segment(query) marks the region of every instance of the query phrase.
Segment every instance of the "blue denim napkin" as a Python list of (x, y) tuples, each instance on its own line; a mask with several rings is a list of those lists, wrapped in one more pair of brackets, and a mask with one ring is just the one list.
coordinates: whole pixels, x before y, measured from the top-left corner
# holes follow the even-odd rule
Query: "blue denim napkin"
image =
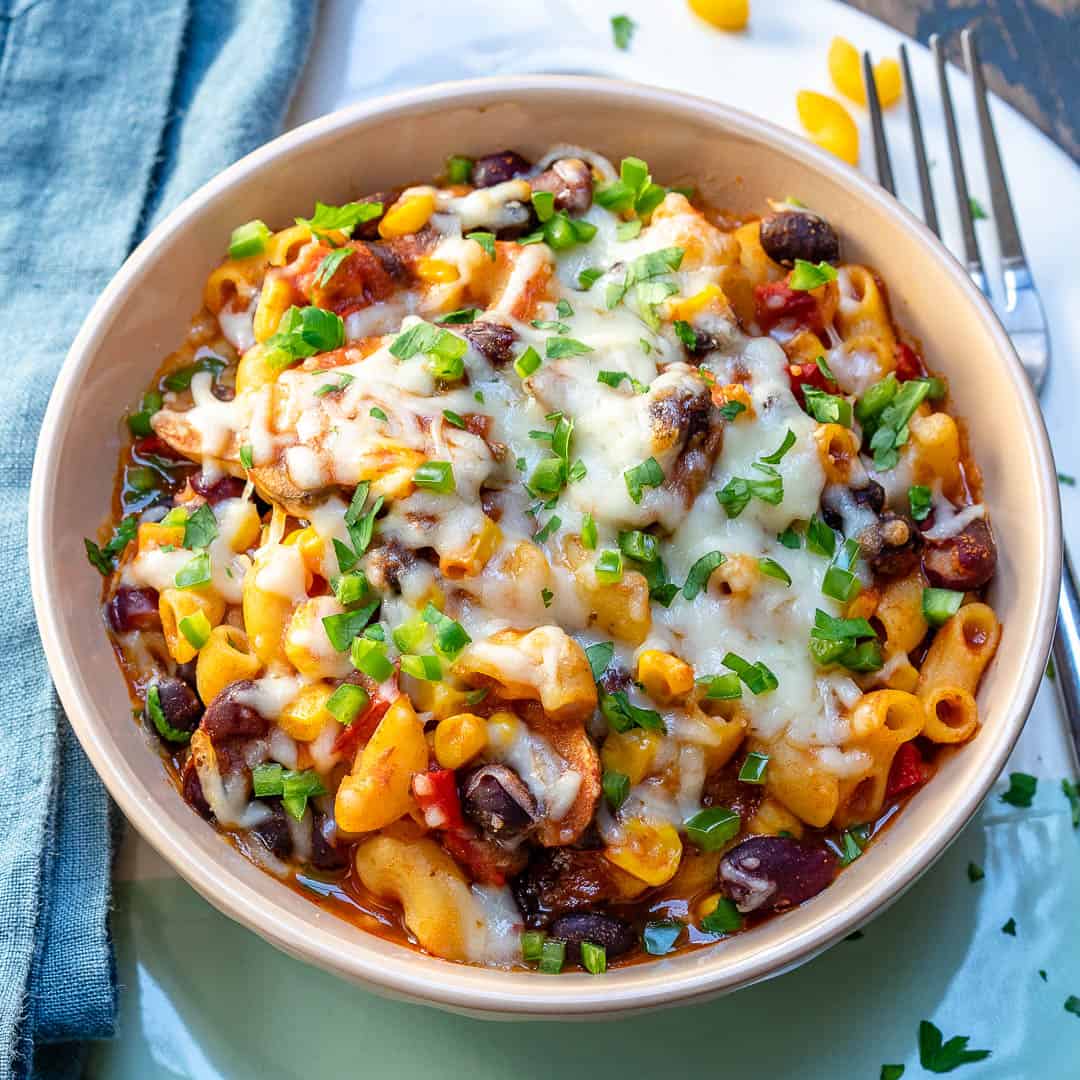
[(314, 31), (316, 0), (0, 0), (0, 326), (4, 326), (0, 414), (0, 666), (3, 690), (0, 696), (0, 1080), (79, 1076), (83, 1059), (81, 1040), (106, 1037), (114, 1032), (117, 990), (107, 921), (114, 810), (65, 721), (51, 685), (34, 622), (26, 565), (26, 501), (35, 443), (48, 396), (65, 352), (92, 302), (147, 228), (204, 180), (276, 133)]

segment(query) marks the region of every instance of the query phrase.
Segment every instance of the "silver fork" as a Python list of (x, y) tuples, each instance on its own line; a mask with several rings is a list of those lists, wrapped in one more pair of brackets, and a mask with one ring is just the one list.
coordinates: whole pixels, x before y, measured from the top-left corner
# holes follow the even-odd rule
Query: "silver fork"
[[(1050, 343), (1043, 308), (1025, 257), (989, 109), (987, 89), (973, 31), (967, 27), (961, 35), (965, 64), (972, 81), (980, 139), (998, 238), (1005, 295), (1004, 304), (993, 300), (980, 254), (947, 73), (943, 43), (937, 34), (929, 42), (935, 61), (962, 234), (964, 263), (974, 282), (991, 304), (1010, 338), (1036, 394), (1040, 393), (1050, 366)], [(1072, 731), (1074, 751), (1080, 759), (1080, 599), (1069, 553), (1065, 548), (1057, 627), (1052, 653), (1058, 686)], [(905, 45), (899, 47), (924, 218), (928, 226), (941, 238), (918, 106)], [(879, 183), (895, 196), (896, 192), (870, 54), (864, 52), (862, 59)]]

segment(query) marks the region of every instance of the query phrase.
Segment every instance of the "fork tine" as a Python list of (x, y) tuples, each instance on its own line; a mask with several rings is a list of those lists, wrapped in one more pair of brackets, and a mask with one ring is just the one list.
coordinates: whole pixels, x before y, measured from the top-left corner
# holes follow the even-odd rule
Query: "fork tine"
[(930, 36), (929, 43), (934, 57), (945, 119), (949, 153), (961, 226), (966, 267), (970, 275), (982, 293), (989, 298), (990, 293), (975, 233), (968, 188), (961, 154), (954, 110), (948, 82), (944, 49), (940, 36), (935, 34)]
[(924, 219), (928, 227), (941, 238), (940, 228), (930, 175), (916, 94), (905, 43), (900, 43), (899, 52), (907, 100), (912, 140), (914, 146)]
[(990, 195), (1001, 254), (1003, 268), (1007, 269), (1026, 262), (989, 108), (986, 84), (973, 31), (968, 27), (960, 34), (966, 65), (973, 87), (980, 138), (990, 190)]
[(896, 195), (895, 184), (883, 126), (882, 115), (870, 54), (864, 51), (862, 58), (864, 81), (870, 115), (878, 181), (891, 195)]

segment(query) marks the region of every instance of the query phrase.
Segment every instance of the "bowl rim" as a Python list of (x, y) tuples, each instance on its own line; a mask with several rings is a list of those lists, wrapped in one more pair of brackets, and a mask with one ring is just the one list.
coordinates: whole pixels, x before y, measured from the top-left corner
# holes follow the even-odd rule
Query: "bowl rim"
[[(686, 93), (608, 78), (528, 74), (439, 83), (375, 98), (330, 113), (283, 134), (235, 162), (183, 201), (133, 250), (91, 308), (69, 350), (53, 388), (36, 449), (28, 509), (28, 551), (33, 602), (46, 657), (64, 709), (91, 762), (129, 821), (172, 867), (214, 906), (286, 952), (382, 993), (478, 1015), (516, 1017), (603, 1016), (701, 1000), (783, 972), (818, 954), (895, 900), (937, 860), (977, 810), (1011, 752), (1036, 695), (1052, 641), (1062, 558), (1060, 503), (1049, 440), (1038, 403), (1009, 340), (992, 309), (958, 261), (909, 210), (866, 177), (790, 131), (738, 109)], [(548, 993), (534, 975), (450, 963), (401, 946), (391, 954), (361, 945), (343, 950), (340, 938), (274, 904), (227, 870), (204, 860), (183, 842), (184, 836), (153, 812), (153, 799), (126, 764), (107, 752), (104, 720), (83, 703), (66, 650), (61, 586), (47, 574), (44, 554), (51, 539), (49, 497), (59, 465), (60, 429), (77, 404), (77, 391), (116, 312), (158, 248), (229, 187), (306, 144), (328, 138), (368, 120), (456, 107), (485, 106), (548, 93), (581, 95), (583, 104), (658, 105), (674, 114), (703, 114), (733, 133), (798, 158), (914, 233), (980, 316), (1001, 357), (1028, 426), (1040, 468), (1034, 479), (1039, 500), (1047, 509), (1038, 551), (1048, 572), (1039, 585), (1035, 636), (1014, 688), (1008, 722), (975, 785), (955, 792), (938, 821), (939, 832), (900, 866), (896, 858), (854, 889), (842, 909), (814, 911), (795, 921), (805, 924), (736, 966), (726, 965), (719, 949), (709, 961), (675, 972), (661, 960), (629, 967), (618, 980), (563, 975)]]

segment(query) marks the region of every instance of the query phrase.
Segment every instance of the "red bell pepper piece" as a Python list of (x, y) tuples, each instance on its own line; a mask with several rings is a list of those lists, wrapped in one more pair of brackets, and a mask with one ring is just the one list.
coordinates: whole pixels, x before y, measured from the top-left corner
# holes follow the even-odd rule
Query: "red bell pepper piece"
[(449, 831), (460, 830), (465, 826), (457, 789), (455, 771), (450, 769), (438, 769), (415, 775), (413, 779), (413, 794), (429, 828)]
[(754, 286), (755, 318), (763, 333), (767, 333), (781, 322), (793, 329), (809, 329), (820, 336), (823, 332), (823, 322), (817, 298), (810, 292), (791, 289), (786, 281), (775, 281)]
[(792, 393), (801, 407), (805, 409), (805, 401), (802, 386), (805, 384), (826, 392), (833, 393), (837, 391), (836, 384), (829, 381), (815, 362), (793, 363), (788, 365), (789, 379)]
[(923, 373), (922, 364), (916, 352), (903, 342), (897, 342), (895, 346), (895, 353), (897, 365), (895, 371), (897, 379), (902, 382), (921, 377)]
[(501, 886), (505, 884), (506, 877), (496, 858), (496, 853), (491, 844), (486, 843), (466, 829), (443, 832), (441, 839), (444, 847), (453, 858), (466, 869), (471, 879), (482, 884)]
[(903, 744), (894, 757), (886, 787), (886, 798), (891, 798), (923, 783), (926, 779), (921, 755), (916, 745), (910, 741)]
[(372, 693), (373, 681), (364, 677), (365, 688), (371, 695), (367, 709), (359, 715), (337, 735), (333, 747), (333, 751), (351, 759), (361, 743), (366, 743), (373, 733), (379, 722), (388, 710), (397, 694), (392, 698), (384, 697), (380, 692)]

